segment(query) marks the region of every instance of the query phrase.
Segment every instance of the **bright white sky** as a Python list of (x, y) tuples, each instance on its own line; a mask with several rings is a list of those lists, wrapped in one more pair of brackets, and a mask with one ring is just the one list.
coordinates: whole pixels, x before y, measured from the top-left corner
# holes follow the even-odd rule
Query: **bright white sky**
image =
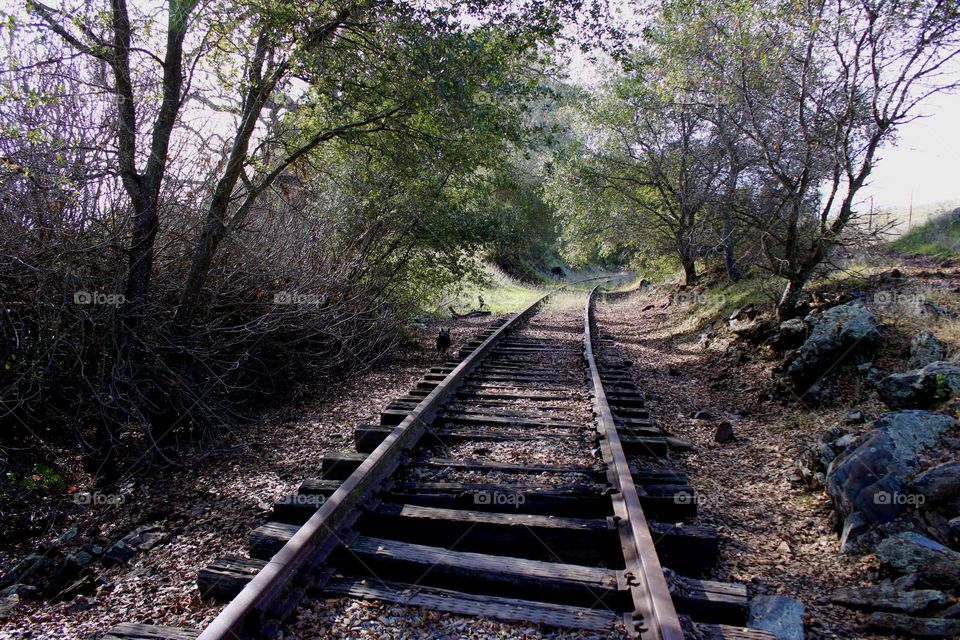
[(901, 129), (897, 146), (884, 149), (881, 159), (872, 173), (871, 184), (861, 192), (867, 197), (873, 195), (876, 206), (906, 207), (909, 203), (912, 191), (914, 206), (960, 199), (960, 94), (933, 96), (919, 110), (929, 116), (907, 124)]

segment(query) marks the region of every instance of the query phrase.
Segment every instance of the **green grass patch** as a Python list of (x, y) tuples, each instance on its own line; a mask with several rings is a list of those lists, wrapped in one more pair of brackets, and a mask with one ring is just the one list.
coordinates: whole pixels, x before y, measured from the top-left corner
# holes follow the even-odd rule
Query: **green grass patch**
[(888, 246), (904, 254), (918, 254), (938, 258), (960, 257), (960, 220), (952, 211), (932, 218), (923, 224), (915, 227)]
[[(547, 291), (546, 287), (521, 282), (507, 275), (492, 265), (486, 268), (486, 277), (482, 283), (466, 283), (452, 303), (458, 312), (462, 313), (479, 308), (479, 296), (483, 297), (486, 309), (491, 311), (496, 315), (515, 313), (531, 303)], [(441, 315), (446, 315), (447, 307), (440, 310)]]
[(735, 310), (752, 304), (759, 307), (771, 305), (777, 298), (782, 288), (781, 281), (766, 274), (760, 273), (736, 282), (728, 282), (697, 292), (682, 292), (677, 294), (679, 301), (690, 300), (690, 305), (685, 321), (675, 328), (680, 332), (698, 329), (717, 320), (729, 317)]

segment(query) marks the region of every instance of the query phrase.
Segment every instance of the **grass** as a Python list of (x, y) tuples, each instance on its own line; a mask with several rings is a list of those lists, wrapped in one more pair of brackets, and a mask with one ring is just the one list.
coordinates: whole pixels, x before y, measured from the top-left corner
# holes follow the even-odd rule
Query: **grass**
[(547, 288), (522, 283), (508, 276), (492, 265), (487, 265), (487, 281), (483, 285), (467, 284), (453, 303), (460, 313), (470, 309), (477, 309), (479, 304), (478, 296), (483, 296), (486, 308), (496, 315), (515, 313), (535, 300), (546, 292)]
[(905, 254), (918, 254), (938, 258), (960, 257), (960, 219), (951, 212), (947, 212), (931, 218), (921, 225), (917, 226), (889, 245), (894, 249)]
[(521, 282), (504, 273), (496, 267), (488, 264), (486, 268), (486, 280), (483, 284), (467, 283), (457, 295), (445, 301), (434, 311), (434, 315), (447, 316), (449, 305), (453, 304), (460, 314), (479, 307), (478, 295), (483, 297), (486, 308), (496, 315), (512, 314), (520, 310), (544, 294), (563, 284), (567, 284), (568, 288), (555, 294), (550, 305), (564, 307), (583, 304), (583, 294), (597, 284), (604, 282), (599, 280), (577, 283), (581, 280), (601, 276), (605, 273), (595, 268), (571, 274), (569, 281), (558, 281), (548, 280), (543, 284), (533, 284)]
[(691, 302), (685, 320), (673, 329), (676, 334), (697, 330), (717, 320), (729, 317), (735, 310), (752, 304), (761, 307), (770, 304), (776, 300), (783, 286), (780, 281), (765, 274), (760, 274), (734, 282), (711, 287), (700, 293), (677, 293), (678, 297), (687, 297)]
[[(881, 210), (876, 213), (876, 221), (878, 225), (893, 223), (895, 225), (889, 234), (895, 238), (901, 237), (937, 218), (955, 209), (960, 206), (960, 200), (950, 200), (940, 202), (914, 206), (911, 213), (909, 208), (904, 208)], [(908, 228), (909, 224), (913, 224), (913, 229)]]
[(812, 279), (805, 289), (813, 295), (819, 291), (842, 289), (854, 289), (868, 285), (872, 278), (890, 269), (897, 262), (881, 258), (872, 258), (868, 261), (860, 259), (835, 269), (831, 269), (826, 275)]

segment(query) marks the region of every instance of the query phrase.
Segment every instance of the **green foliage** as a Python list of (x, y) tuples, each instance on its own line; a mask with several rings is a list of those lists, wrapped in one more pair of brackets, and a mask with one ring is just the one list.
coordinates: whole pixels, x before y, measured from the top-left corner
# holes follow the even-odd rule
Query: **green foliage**
[[(61, 476), (54, 471), (49, 465), (38, 463), (34, 465), (32, 474), (19, 480), (19, 485), (28, 490), (38, 489), (58, 491), (64, 491), (67, 487), (66, 483)], [(12, 481), (17, 481), (16, 476), (12, 472), (7, 474), (8, 478)]]

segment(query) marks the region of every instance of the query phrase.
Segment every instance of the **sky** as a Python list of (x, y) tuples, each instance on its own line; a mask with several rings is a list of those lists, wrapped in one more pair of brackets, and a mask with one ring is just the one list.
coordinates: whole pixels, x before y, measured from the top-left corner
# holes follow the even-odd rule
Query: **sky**
[(950, 200), (960, 200), (960, 94), (934, 96), (921, 105), (920, 112), (929, 115), (901, 127), (897, 146), (885, 148), (872, 174), (871, 183), (861, 191), (865, 197), (873, 196), (876, 207), (900, 208), (909, 206), (912, 192), (914, 206)]

